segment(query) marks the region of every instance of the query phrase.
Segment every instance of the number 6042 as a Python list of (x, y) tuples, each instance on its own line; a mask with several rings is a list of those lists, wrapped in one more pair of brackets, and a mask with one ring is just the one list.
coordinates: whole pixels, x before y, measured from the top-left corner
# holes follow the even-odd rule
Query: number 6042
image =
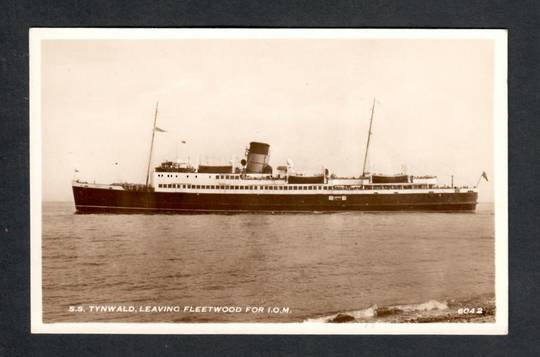
[(465, 307), (467, 308), (459, 308), (458, 310), (458, 314), (483, 314), (483, 312), (484, 312), (482, 307), (475, 307), (471, 308)]

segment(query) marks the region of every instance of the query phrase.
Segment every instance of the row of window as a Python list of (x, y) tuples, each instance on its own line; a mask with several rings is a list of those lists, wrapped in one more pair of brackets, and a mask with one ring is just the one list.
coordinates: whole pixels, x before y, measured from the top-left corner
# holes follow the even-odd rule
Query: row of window
[[(236, 180), (240, 180), (240, 175), (215, 175), (215, 179), (219, 179)], [(178, 178), (179, 176), (178, 174), (159, 174), (156, 176), (161, 177)], [(214, 178), (214, 175), (205, 176), (210, 179)], [(190, 175), (185, 175), (186, 179), (190, 177)], [(195, 174), (194, 177), (196, 178), (199, 176)], [(179, 177), (182, 178), (182, 175)], [(266, 178), (270, 178), (272, 177), (268, 177)]]
[[(178, 178), (178, 174), (159, 174), (156, 176), (161, 177), (171, 177), (171, 178), (173, 177)], [(188, 178), (191, 176), (189, 175), (185, 175), (186, 178)], [(196, 178), (199, 176), (195, 175), (193, 176)], [(182, 177), (182, 175), (179, 176)]]
[(232, 186), (224, 185), (203, 185), (181, 184), (158, 184), (159, 188), (205, 189), (221, 189), (250, 190), (363, 190), (386, 189), (417, 189), (428, 188), (422, 185), (398, 186), (347, 186), (343, 187), (335, 186), (273, 186), (243, 185), (238, 186), (236, 185)]

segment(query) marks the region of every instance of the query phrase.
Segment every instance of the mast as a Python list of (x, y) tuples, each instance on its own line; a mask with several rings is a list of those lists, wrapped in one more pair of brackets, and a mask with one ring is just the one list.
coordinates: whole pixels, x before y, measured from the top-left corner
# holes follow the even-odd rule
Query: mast
[(366, 172), (366, 166), (368, 154), (370, 139), (372, 132), (371, 133), (373, 119), (374, 115), (375, 101), (376, 101), (374, 97), (371, 113), (370, 122), (369, 126), (367, 143), (366, 148), (365, 155), (364, 159), (362, 172), (362, 176), (365, 176)]
[(154, 120), (152, 132), (152, 136), (150, 150), (148, 162), (147, 174), (146, 179), (146, 184), (145, 184), (148, 188), (149, 182), (150, 171), (152, 155), (154, 142), (156, 128), (156, 124), (158, 111), (158, 107), (159, 101), (156, 102)]

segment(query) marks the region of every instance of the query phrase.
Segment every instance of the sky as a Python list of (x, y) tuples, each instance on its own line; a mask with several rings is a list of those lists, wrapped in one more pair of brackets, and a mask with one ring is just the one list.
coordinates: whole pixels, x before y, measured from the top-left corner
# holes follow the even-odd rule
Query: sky
[(441, 184), (449, 184), (452, 174), (456, 185), (474, 186), (484, 170), (491, 181), (480, 183), (480, 201), (493, 201), (493, 98), (494, 44), (492, 40), (440, 39), (176, 39), (172, 40), (43, 40), (42, 45), (42, 164), (43, 200), (48, 201), (72, 201), (71, 180), (75, 178), (97, 183), (126, 182), (145, 183), (155, 106), (159, 100), (157, 126), (167, 131), (156, 135), (152, 167), (164, 160), (177, 160), (214, 164), (227, 163), (233, 158), (241, 160), (250, 141), (270, 143), (270, 163), (274, 168), (291, 159), (298, 172), (317, 173), (327, 168), (338, 176), (356, 176), (361, 175), (372, 103), (376, 100), (368, 164), (369, 172), (391, 174), (403, 172), (413, 175), (437, 175)]

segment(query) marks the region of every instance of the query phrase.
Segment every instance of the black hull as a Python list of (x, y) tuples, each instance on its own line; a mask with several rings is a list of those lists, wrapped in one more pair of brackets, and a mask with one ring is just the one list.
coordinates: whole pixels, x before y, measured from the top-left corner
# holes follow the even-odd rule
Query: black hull
[(477, 192), (426, 193), (372, 194), (353, 194), (345, 195), (347, 200), (329, 200), (330, 194), (250, 194), (182, 193), (116, 190), (88, 187), (73, 186), (73, 191), (77, 213), (169, 213), (214, 212), (255, 212), (259, 211), (278, 212), (306, 212), (369, 211), (474, 211), (477, 203)]

